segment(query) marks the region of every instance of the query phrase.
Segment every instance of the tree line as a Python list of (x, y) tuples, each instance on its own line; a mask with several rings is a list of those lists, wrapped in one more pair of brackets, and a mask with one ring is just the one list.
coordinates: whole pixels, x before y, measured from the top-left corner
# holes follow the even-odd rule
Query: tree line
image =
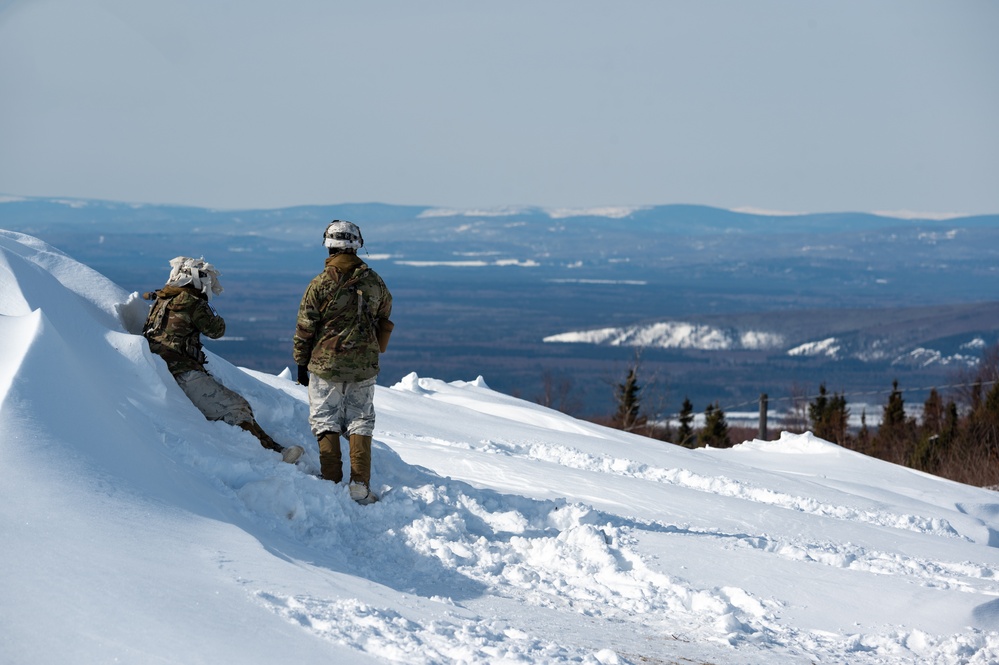
[[(830, 393), (823, 382), (817, 394), (806, 401), (793, 397), (800, 416), (781, 428), (794, 434), (809, 430), (817, 437), (869, 456), (967, 484), (985, 487), (999, 487), (999, 344), (985, 350), (977, 366), (957, 372), (948, 393), (932, 389), (919, 409), (907, 409), (902, 387), (895, 380), (881, 411), (880, 423), (875, 427), (868, 427), (866, 413), (861, 413), (859, 428), (850, 426), (851, 407), (844, 393)], [(616, 411), (611, 417), (592, 419), (602, 424), (691, 448), (708, 446), (724, 448), (755, 437), (756, 430), (730, 427), (723, 409), (716, 402), (705, 407), (703, 425), (695, 427), (695, 408), (687, 397), (673, 418), (661, 418), (644, 410), (640, 372), (640, 356), (636, 356), (624, 380), (615, 386)]]

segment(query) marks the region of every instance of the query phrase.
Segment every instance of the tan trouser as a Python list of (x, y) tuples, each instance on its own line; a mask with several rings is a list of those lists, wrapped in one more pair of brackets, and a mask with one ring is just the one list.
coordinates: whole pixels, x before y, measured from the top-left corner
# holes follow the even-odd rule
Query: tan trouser
[(225, 387), (207, 372), (199, 370), (192, 370), (175, 375), (177, 383), (193, 403), (207, 419), (212, 421), (221, 420), (231, 425), (237, 426), (253, 434), (260, 442), (263, 447), (281, 452), (283, 448), (268, 435), (255, 420), (249, 403), (239, 394)]
[(211, 421), (222, 420), (228, 424), (233, 425), (252, 422), (254, 418), (250, 405), (241, 395), (227, 388), (205, 371), (192, 370), (175, 375), (177, 383), (197, 408)]

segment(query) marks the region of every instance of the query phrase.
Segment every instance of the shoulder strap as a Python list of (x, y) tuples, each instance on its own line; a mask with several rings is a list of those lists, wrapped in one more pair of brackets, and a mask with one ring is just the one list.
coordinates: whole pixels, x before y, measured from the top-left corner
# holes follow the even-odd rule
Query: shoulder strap
[[(332, 314), (327, 308), (339, 299), (342, 293), (348, 295), (354, 302), (348, 301), (337, 313), (348, 317), (349, 325), (337, 334), (341, 341), (351, 339), (360, 329), (363, 337), (374, 336), (374, 318), (366, 301), (357, 284), (372, 271), (368, 266), (362, 264), (350, 272), (345, 273), (330, 265), (325, 269), (334, 279), (335, 287), (321, 306), (323, 316), (327, 317)], [(337, 319), (328, 317), (329, 323)], [(356, 317), (353, 311), (356, 302)]]
[(144, 294), (144, 298), (149, 299), (156, 298), (153, 304), (142, 333), (146, 337), (156, 336), (163, 332), (168, 314), (168, 309), (167, 305), (171, 299), (164, 296), (161, 290)]

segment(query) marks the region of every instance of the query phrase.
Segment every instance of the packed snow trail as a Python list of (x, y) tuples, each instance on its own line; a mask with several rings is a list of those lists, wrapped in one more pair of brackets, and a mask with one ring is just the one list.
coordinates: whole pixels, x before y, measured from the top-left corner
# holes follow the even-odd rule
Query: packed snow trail
[(377, 387), (372, 484), (383, 500), (365, 507), (352, 502), (345, 487), (318, 479), (318, 450), (307, 425), (307, 390), (290, 379), (237, 368), (209, 351), (211, 372), (250, 401), (260, 422), (281, 444), (307, 448), (297, 467), (283, 463), (245, 431), (202, 418), (135, 330), (144, 318), (144, 303), (58, 251), (26, 236), (0, 231), (0, 488), (0, 527), (6, 560), (0, 571), (0, 660), (7, 662), (210, 662), (505, 663), (987, 663), (999, 661), (999, 505), (995, 493), (949, 482), (851, 453), (806, 434), (746, 443), (731, 450), (690, 450), (586, 423), (490, 390), (483, 379), (450, 383), (411, 375), (392, 387)]

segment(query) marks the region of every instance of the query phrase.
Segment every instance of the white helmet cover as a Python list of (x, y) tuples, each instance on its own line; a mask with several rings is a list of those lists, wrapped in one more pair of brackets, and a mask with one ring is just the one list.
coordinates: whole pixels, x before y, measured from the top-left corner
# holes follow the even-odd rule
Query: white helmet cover
[(330, 249), (351, 249), (356, 250), (363, 246), (364, 242), (359, 227), (352, 222), (340, 220), (334, 220), (327, 227), (324, 233), (324, 246)]
[(211, 264), (207, 262), (203, 258), (197, 259), (181, 256), (170, 260), (171, 272), (167, 284), (174, 286), (180, 286), (191, 285), (200, 291), (210, 300), (212, 296), (221, 294), (224, 290), (218, 279), (221, 273)]

